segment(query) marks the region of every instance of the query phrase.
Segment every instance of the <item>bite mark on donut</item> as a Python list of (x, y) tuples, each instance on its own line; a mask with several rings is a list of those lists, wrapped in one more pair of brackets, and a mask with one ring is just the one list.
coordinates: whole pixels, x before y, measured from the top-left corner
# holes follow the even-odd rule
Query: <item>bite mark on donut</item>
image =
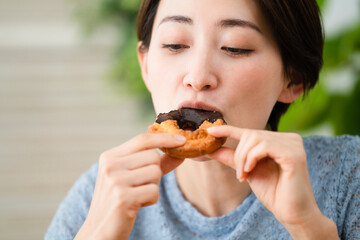
[[(162, 151), (172, 157), (181, 158), (190, 158), (197, 157), (214, 152), (222, 146), (225, 142), (227, 138), (217, 138), (208, 134), (206, 129), (213, 126), (225, 125), (226, 123), (221, 114), (217, 112), (193, 109), (181, 109), (172, 111), (167, 114), (159, 114), (159, 115), (155, 123), (149, 127), (148, 132), (151, 133), (167, 133), (185, 136), (187, 140), (183, 146), (172, 148), (161, 148)], [(189, 117), (193, 112), (195, 115), (190, 117), (191, 122), (185, 117)]]

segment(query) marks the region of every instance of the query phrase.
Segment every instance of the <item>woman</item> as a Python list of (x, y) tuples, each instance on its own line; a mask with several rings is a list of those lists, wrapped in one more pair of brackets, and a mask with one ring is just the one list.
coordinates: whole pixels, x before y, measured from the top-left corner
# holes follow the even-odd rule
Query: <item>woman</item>
[(156, 114), (185, 107), (220, 111), (229, 125), (208, 129), (211, 135), (228, 138), (225, 145), (213, 154), (193, 159), (177, 159), (157, 153), (156, 148), (181, 146), (186, 141), (180, 136), (165, 134), (143, 134), (102, 154), (98, 163), (79, 179), (60, 207), (47, 233), (47, 239), (188, 239), (340, 239), (360, 239), (359, 181), (360, 139), (355, 137), (322, 138), (318, 137), (303, 139), (295, 133), (282, 133), (264, 130), (270, 128), (275, 131), (280, 118), (290, 104), (316, 83), (322, 63), (323, 39), (318, 7), (315, 0), (298, 1), (284, 0), (273, 1), (227, 0), (144, 0), (138, 14), (138, 55), (144, 82), (151, 93)]

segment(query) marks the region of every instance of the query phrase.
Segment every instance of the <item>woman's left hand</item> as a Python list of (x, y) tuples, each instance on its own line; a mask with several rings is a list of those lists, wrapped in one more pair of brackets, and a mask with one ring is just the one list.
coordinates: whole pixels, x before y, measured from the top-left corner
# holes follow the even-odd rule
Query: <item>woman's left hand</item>
[(240, 142), (235, 150), (229, 148), (223, 147), (209, 156), (214, 159), (224, 163), (236, 170), (237, 177), (241, 181), (247, 180), (252, 190), (259, 200), (264, 204), (266, 208), (272, 212), (279, 222), (283, 224), (288, 230), (296, 226), (305, 226), (315, 220), (323, 220), (323, 216), (314, 198), (307, 168), (306, 154), (304, 148), (302, 139), (298, 134), (290, 133), (284, 133), (261, 130), (257, 130), (243, 129), (227, 125), (208, 129), (209, 134), (218, 137), (229, 137)]

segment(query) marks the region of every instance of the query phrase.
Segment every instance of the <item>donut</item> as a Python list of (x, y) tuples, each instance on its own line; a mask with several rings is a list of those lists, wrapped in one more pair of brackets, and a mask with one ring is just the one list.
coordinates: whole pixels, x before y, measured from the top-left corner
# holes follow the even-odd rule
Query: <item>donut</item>
[(170, 111), (169, 113), (160, 113), (157, 117), (155, 123), (148, 128), (148, 133), (167, 133), (181, 135), (187, 139), (184, 145), (173, 148), (160, 148), (164, 153), (172, 157), (179, 158), (192, 158), (215, 152), (218, 149), (225, 143), (227, 137), (219, 138), (209, 135), (206, 129), (213, 126), (225, 125), (226, 123), (221, 113), (215, 111), (211, 111), (189, 108), (182, 108), (182, 109)]

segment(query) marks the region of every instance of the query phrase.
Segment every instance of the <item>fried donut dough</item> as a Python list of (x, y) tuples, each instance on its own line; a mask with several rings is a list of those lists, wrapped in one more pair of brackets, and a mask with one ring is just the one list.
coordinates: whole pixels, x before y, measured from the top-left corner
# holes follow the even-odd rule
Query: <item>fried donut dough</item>
[(181, 158), (190, 158), (197, 157), (214, 152), (222, 146), (225, 142), (227, 138), (217, 138), (208, 134), (206, 129), (213, 126), (225, 125), (226, 123), (222, 116), (219, 112), (187, 108), (183, 108), (179, 110), (174, 110), (168, 113), (163, 113), (159, 114), (155, 123), (149, 127), (148, 132), (151, 133), (165, 133), (176, 134), (184, 136), (187, 140), (184, 145), (174, 148), (161, 148), (162, 151), (172, 157)]

